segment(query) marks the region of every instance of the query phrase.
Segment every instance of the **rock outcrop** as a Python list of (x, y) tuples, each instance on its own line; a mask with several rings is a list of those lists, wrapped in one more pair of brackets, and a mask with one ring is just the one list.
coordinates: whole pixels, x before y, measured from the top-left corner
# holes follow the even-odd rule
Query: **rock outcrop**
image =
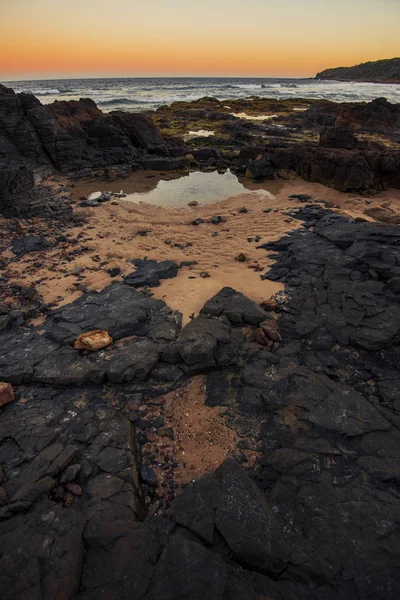
[(56, 169), (63, 173), (88, 169), (126, 165), (131, 169), (140, 166), (140, 160), (150, 160), (149, 155), (160, 155), (164, 162), (162, 168), (167, 168), (170, 160), (173, 169), (183, 165), (182, 159), (172, 157), (184, 156), (187, 150), (182, 142), (175, 140), (170, 151), (167, 144), (150, 118), (144, 115), (120, 112), (104, 114), (91, 99), (63, 102), (57, 101), (50, 105), (43, 105), (33, 95), (24, 93), (19, 94), (0, 84), (0, 212), (13, 214), (18, 211), (21, 195), (32, 193), (34, 186), (34, 174), (38, 168)]
[[(200, 315), (182, 329), (179, 315), (161, 301), (120, 282), (98, 293), (91, 293), (51, 313), (42, 327), (11, 327), (0, 333), (0, 380), (14, 386), (15, 400), (0, 408), (0, 594), (5, 600), (114, 598), (118, 600), (239, 599), (299, 600), (397, 598), (400, 592), (400, 470), (400, 402), (399, 369), (400, 315), (399, 228), (376, 223), (356, 223), (311, 204), (289, 212), (306, 225), (280, 240), (261, 247), (274, 252), (275, 264), (264, 277), (285, 282), (285, 297), (277, 324), (263, 308), (231, 288), (225, 288), (206, 303)], [(255, 460), (247, 465), (227, 458), (216, 470), (174, 492), (157, 516), (146, 515), (146, 499), (153, 498), (158, 485), (153, 468), (162, 463), (156, 451), (145, 451), (157, 429), (152, 410), (164, 402), (160, 396), (183, 385), (196, 373), (206, 373), (206, 405), (218, 406), (229, 428), (236, 432), (238, 453), (251, 450)], [(78, 334), (100, 328), (112, 334), (114, 345), (86, 355), (72, 347)], [(269, 349), (253, 340), (251, 334), (257, 327), (275, 335)], [(161, 466), (173, 471), (172, 462)]]
[(326, 80), (349, 81), (355, 81), (379, 83), (400, 83), (400, 58), (392, 58), (369, 62), (349, 67), (340, 67), (327, 69), (317, 74), (315, 79)]

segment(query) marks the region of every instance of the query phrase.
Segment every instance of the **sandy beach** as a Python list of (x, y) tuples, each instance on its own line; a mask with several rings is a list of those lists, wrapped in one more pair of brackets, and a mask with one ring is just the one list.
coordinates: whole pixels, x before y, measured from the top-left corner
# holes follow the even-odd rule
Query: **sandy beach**
[[(99, 290), (133, 271), (132, 259), (174, 260), (179, 264), (192, 261), (192, 266), (181, 266), (176, 278), (162, 281), (160, 286), (151, 289), (155, 296), (183, 314), (183, 322), (187, 323), (190, 316), (196, 315), (207, 300), (225, 286), (233, 287), (259, 303), (284, 289), (281, 283), (259, 279), (273, 261), (272, 254), (256, 246), (278, 239), (287, 232), (299, 227), (299, 222), (285, 213), (303, 204), (288, 198), (292, 194), (307, 194), (317, 200), (323, 200), (352, 217), (374, 220), (363, 214), (365, 209), (389, 204), (395, 213), (400, 212), (400, 191), (389, 190), (371, 198), (342, 193), (319, 184), (305, 182), (299, 180), (269, 182), (265, 196), (247, 193), (213, 204), (201, 205), (201, 195), (198, 207), (166, 208), (144, 203), (137, 204), (121, 199), (114, 204), (107, 203), (98, 208), (76, 208), (75, 211), (85, 217), (85, 224), (69, 230), (69, 236), (78, 240), (72, 255), (68, 244), (58, 244), (56, 248), (32, 255), (28, 254), (9, 263), (7, 274), (17, 284), (34, 286), (47, 305), (60, 306), (70, 302), (82, 294), (82, 287), (88, 290)], [(101, 184), (97, 183), (76, 184), (72, 191), (77, 200)], [(225, 221), (215, 226), (209, 222), (213, 215), (221, 216)], [(108, 270), (119, 268), (121, 273), (116, 277), (110, 277)], [(122, 180), (107, 188), (126, 189)], [(9, 248), (2, 255), (10, 258), (14, 255)], [(197, 226), (191, 223), (198, 218), (206, 221)], [(146, 191), (146, 182), (142, 180), (140, 190)], [(258, 236), (258, 242), (248, 240)], [(244, 208), (249, 212), (240, 212)]]

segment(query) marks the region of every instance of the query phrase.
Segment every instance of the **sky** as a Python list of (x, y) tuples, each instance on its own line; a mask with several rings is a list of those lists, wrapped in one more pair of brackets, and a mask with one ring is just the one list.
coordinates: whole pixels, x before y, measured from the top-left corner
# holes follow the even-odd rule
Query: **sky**
[(204, 76), (293, 77), (309, 77), (326, 68), (400, 56), (400, 0), (106, 0), (0, 0), (0, 81), (85, 77)]

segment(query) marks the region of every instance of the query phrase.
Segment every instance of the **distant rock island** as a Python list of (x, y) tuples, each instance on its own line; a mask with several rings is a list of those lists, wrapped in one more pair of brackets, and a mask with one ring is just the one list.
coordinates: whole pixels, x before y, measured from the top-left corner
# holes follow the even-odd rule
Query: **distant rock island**
[(317, 74), (315, 79), (324, 80), (351, 81), (382, 83), (400, 83), (400, 58), (393, 58), (372, 62), (368, 62), (350, 67), (342, 67), (327, 69)]

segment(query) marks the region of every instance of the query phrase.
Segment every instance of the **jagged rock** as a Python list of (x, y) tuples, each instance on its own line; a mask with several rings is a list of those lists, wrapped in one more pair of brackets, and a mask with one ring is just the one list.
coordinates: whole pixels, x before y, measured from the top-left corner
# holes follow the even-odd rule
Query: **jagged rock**
[(167, 279), (176, 277), (178, 270), (178, 265), (173, 261), (167, 260), (159, 263), (154, 260), (144, 260), (139, 259), (131, 261), (136, 267), (136, 270), (132, 273), (127, 275), (124, 280), (124, 283), (135, 288), (145, 286), (150, 287), (154, 287), (159, 285), (161, 279)]
[(261, 179), (269, 179), (271, 180), (275, 178), (275, 172), (271, 161), (263, 158), (264, 159), (251, 161), (248, 165), (246, 171), (246, 177), (252, 178), (256, 180)]
[(332, 128), (327, 128), (323, 130), (320, 134), (320, 138), (319, 142), (321, 146), (337, 148), (352, 149), (356, 147), (357, 140), (354, 134), (351, 129), (345, 128), (336, 127)]
[(25, 237), (18, 239), (13, 242), (11, 246), (13, 251), (16, 255), (20, 257), (27, 253), (36, 252), (45, 250), (49, 247), (49, 243), (44, 239), (38, 236), (25, 236)]
[(108, 346), (113, 343), (113, 340), (107, 331), (101, 330), (93, 330), (82, 334), (75, 340), (74, 344), (74, 348), (78, 350), (98, 351)]
[(263, 321), (268, 319), (267, 313), (258, 305), (239, 292), (237, 292), (231, 288), (225, 287), (215, 296), (205, 304), (201, 312), (205, 314), (209, 314), (215, 316), (227, 315), (231, 322), (236, 324), (245, 323), (253, 325), (258, 325)]
[[(271, 507), (255, 485), (236, 462), (227, 459), (213, 474), (205, 476), (183, 492), (173, 503), (172, 514), (177, 523), (197, 534), (208, 543), (212, 543), (214, 531), (218, 531), (237, 560), (254, 568), (276, 575), (283, 570), (288, 559), (288, 552), (280, 528), (280, 524)], [(224, 501), (229, 497), (229, 502)]]

